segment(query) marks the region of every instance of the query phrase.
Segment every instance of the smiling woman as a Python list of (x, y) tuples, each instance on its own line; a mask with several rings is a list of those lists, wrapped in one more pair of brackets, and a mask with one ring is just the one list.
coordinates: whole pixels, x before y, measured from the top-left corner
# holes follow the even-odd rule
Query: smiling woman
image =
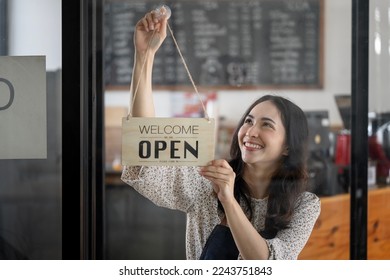
[[(317, 196), (307, 191), (306, 152), (308, 133), (307, 121), (302, 110), (292, 102), (282, 97), (267, 95), (260, 98), (250, 106), (241, 119), (233, 136), (230, 160), (217, 159), (200, 168), (185, 166), (124, 166), (122, 180), (157, 205), (186, 212), (187, 217), (187, 259), (296, 259), (307, 242), (320, 211), (320, 202)], [(138, 81), (137, 94), (133, 104), (133, 117), (151, 117), (149, 113), (154, 112), (151, 80), (154, 56), (166, 37), (167, 18), (157, 18), (152, 12), (147, 14), (137, 23), (134, 43), (136, 52), (132, 81)], [(150, 40), (161, 40), (151, 46), (148, 52), (144, 52)]]

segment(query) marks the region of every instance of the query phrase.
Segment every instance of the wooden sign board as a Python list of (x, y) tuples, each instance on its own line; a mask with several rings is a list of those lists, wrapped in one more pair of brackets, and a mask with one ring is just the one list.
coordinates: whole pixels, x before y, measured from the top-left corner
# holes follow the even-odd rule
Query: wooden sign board
[(122, 165), (134, 166), (149, 165), (171, 165), (201, 166), (205, 165), (214, 158), (215, 144), (215, 123), (214, 119), (208, 120), (204, 118), (131, 118), (122, 118)]

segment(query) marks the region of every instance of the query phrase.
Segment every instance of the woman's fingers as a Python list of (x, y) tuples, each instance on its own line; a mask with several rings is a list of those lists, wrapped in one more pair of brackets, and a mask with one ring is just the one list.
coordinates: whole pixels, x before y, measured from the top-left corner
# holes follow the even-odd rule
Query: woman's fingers
[(227, 161), (223, 159), (216, 159), (211, 161), (205, 166), (207, 166), (224, 167), (230, 169), (231, 169), (231, 167)]
[(225, 161), (227, 160), (212, 160), (208, 165), (201, 168), (201, 171), (209, 173), (223, 174), (228, 175), (232, 173), (233, 171), (233, 170), (230, 165)]
[(158, 19), (154, 12), (149, 12), (142, 18), (138, 22), (136, 27), (136, 31), (134, 35), (134, 43), (137, 50), (138, 51), (143, 53), (146, 50), (150, 49), (153, 53), (157, 51), (166, 37), (167, 19), (164, 18)]
[(216, 183), (219, 183), (230, 184), (234, 183), (235, 174), (233, 170), (229, 164), (224, 160), (215, 160), (211, 162), (206, 166), (202, 167), (200, 170), (200, 174)]
[(229, 171), (223, 168), (213, 167), (214, 166), (210, 166), (206, 167), (202, 167), (200, 171), (203, 176), (205, 176), (215, 178), (228, 177), (230, 173)]
[(159, 19), (156, 15), (154, 11), (153, 11), (146, 14), (145, 15), (140, 21), (140, 23), (147, 32), (156, 30), (159, 31), (161, 26), (163, 22), (167, 22), (166, 21), (163, 17), (160, 21)]
[(230, 200), (234, 199), (234, 188), (235, 174), (233, 170), (229, 164), (226, 160), (212, 160), (208, 165), (201, 168), (199, 172), (202, 176), (211, 181), (213, 186), (214, 191), (217, 195), (219, 200), (223, 203)]

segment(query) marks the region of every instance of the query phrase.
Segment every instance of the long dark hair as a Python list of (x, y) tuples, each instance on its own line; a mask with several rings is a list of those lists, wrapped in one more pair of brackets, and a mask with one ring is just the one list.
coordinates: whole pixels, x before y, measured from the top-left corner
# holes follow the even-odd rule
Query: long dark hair
[(246, 207), (249, 213), (249, 218), (252, 219), (252, 209), (250, 199), (249, 187), (243, 179), (244, 163), (242, 158), (238, 140), (238, 131), (244, 123), (245, 119), (250, 112), (256, 105), (265, 101), (271, 101), (278, 109), (281, 115), (281, 119), (286, 132), (286, 145), (288, 148), (288, 155), (283, 157), (282, 162), (279, 168), (272, 176), (271, 181), (269, 186), (267, 211), (265, 219), (265, 227), (261, 234), (264, 238), (273, 238), (279, 230), (287, 228), (291, 220), (294, 209), (300, 194), (307, 189), (307, 179), (308, 177), (306, 169), (307, 153), (308, 131), (307, 121), (304, 112), (297, 105), (283, 97), (271, 95), (265, 95), (254, 102), (247, 110), (240, 121), (233, 136), (230, 151), (231, 160), (229, 162), (236, 174), (236, 178), (234, 190), (235, 198), (239, 201), (243, 200)]

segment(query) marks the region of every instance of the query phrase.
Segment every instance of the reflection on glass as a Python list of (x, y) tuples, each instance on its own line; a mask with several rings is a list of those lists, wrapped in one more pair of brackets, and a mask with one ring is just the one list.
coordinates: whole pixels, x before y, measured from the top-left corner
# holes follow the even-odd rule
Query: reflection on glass
[(388, 247), (390, 243), (390, 236), (387, 230), (390, 217), (390, 209), (389, 205), (390, 197), (390, 99), (389, 91), (390, 85), (390, 19), (390, 2), (385, 0), (375, 0), (370, 2), (370, 41), (370, 52), (369, 71), (370, 75), (369, 84), (369, 125), (368, 134), (369, 156), (369, 163), (368, 178), (376, 183), (369, 184), (368, 205), (368, 259), (390, 259), (389, 251), (383, 249)]
[[(231, 135), (244, 109), (240, 104), (249, 104), (261, 95), (272, 93), (286, 96), (303, 108), (307, 115), (311, 132), (309, 169), (312, 188), (323, 200), (322, 216), (300, 258), (307, 259), (348, 259), (349, 245), (348, 223), (349, 219), (349, 145), (344, 146), (342, 152), (336, 153), (338, 139), (350, 140), (350, 135), (343, 133), (350, 128), (349, 120), (344, 121), (335, 100), (336, 95), (343, 93), (350, 97), (351, 88), (351, 1), (300, 1), (292, 3), (284, 1), (227, 1), (211, 1), (202, 4), (198, 1), (174, 1), (169, 3), (172, 11), (171, 25), (196, 84), (207, 84), (202, 94), (214, 94), (213, 111), (218, 123), (218, 156), (228, 158)], [(115, 121), (125, 116), (130, 99), (129, 89), (134, 51), (131, 33), (136, 20), (148, 10), (160, 4), (156, 1), (142, 1), (131, 7), (136, 1), (108, 1), (105, 7), (107, 28), (104, 35), (106, 42), (105, 62), (106, 76), (106, 145), (107, 173), (106, 190), (107, 258), (185, 258), (184, 247), (185, 217), (156, 208), (120, 181), (116, 163), (117, 155), (120, 151), (120, 122)], [(173, 96), (181, 95), (185, 97), (193, 94), (192, 90), (179, 87), (189, 82), (169, 34), (161, 50), (156, 54), (155, 67), (153, 74), (156, 112), (158, 116), (171, 117), (177, 111)], [(175, 249), (167, 253), (160, 242), (170, 243)], [(175, 231), (175, 243), (164, 234), (170, 229)], [(161, 215), (161, 228), (156, 229), (154, 216)], [(292, 88), (282, 86), (299, 81), (298, 85)], [(336, 156), (348, 158), (341, 163), (336, 162)], [(248, 88), (248, 85), (266, 85), (268, 87)], [(311, 88), (302, 85), (302, 81), (315, 86)], [(140, 242), (144, 242), (144, 250), (140, 250)], [(152, 250), (148, 244), (155, 244)], [(322, 16), (324, 27), (319, 20)]]
[[(61, 27), (61, 0), (40, 0), (38, 6), (36, 1), (24, 0), (0, 1), (0, 55), (19, 56), (45, 56), (46, 66), (45, 83), (38, 85), (46, 89), (46, 105), (47, 110), (46, 119), (41, 125), (47, 129), (47, 159), (26, 159), (22, 157), (17, 159), (0, 159), (0, 259), (62, 259), (61, 192), (61, 166), (62, 162), (61, 149)], [(20, 91), (15, 87), (13, 107), (18, 105)], [(0, 83), (0, 104), (3, 104), (3, 88)], [(15, 121), (10, 120), (10, 126), (15, 125), (15, 129), (24, 129), (16, 125), (16, 118)], [(29, 118), (36, 118), (38, 114), (29, 113)], [(0, 112), (2, 118), (6, 111), (4, 110)], [(0, 141), (0, 145), (6, 145), (6, 143)], [(21, 76), (15, 73), (16, 78)]]

